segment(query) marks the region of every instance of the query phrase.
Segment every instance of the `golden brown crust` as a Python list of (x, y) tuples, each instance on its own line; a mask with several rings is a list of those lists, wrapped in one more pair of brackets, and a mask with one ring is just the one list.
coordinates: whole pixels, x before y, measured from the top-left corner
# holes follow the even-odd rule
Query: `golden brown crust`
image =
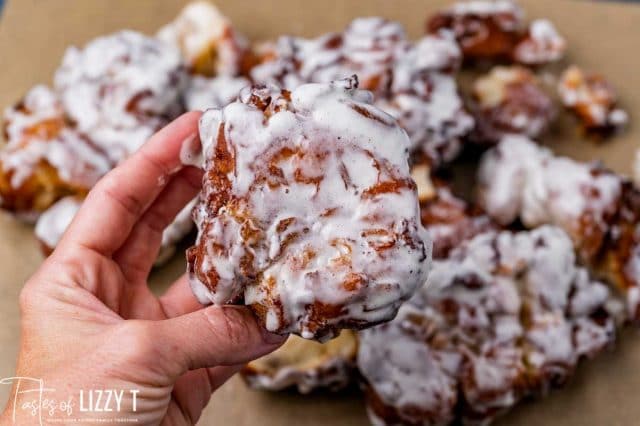
[[(38, 215), (59, 199), (69, 195), (85, 196), (93, 179), (86, 176), (98, 175), (96, 167), (104, 162), (94, 162), (81, 157), (79, 153), (91, 152), (99, 155), (86, 138), (76, 132), (63, 113), (61, 107), (53, 93), (43, 86), (36, 86), (16, 105), (5, 112), (3, 131), (7, 144), (0, 153), (0, 204), (3, 209), (23, 215)], [(86, 146), (86, 150), (80, 149), (82, 145)], [(57, 161), (56, 165), (51, 163)]]
[(174, 20), (159, 30), (157, 37), (165, 42), (178, 48), (191, 72), (195, 74), (211, 77), (218, 75), (240, 75), (247, 71), (252, 62), (249, 50), (249, 45), (244, 36), (238, 33), (227, 17), (223, 15), (214, 5), (206, 1), (193, 1), (185, 7)]
[(45, 161), (40, 161), (33, 169), (32, 174), (17, 187), (11, 184), (12, 177), (14, 173), (5, 171), (0, 165), (0, 197), (2, 208), (9, 211), (22, 214), (37, 213), (41, 213), (58, 200), (69, 195), (75, 195), (84, 196), (88, 192), (89, 188), (75, 185), (72, 183), (63, 181), (59, 176), (57, 170)]

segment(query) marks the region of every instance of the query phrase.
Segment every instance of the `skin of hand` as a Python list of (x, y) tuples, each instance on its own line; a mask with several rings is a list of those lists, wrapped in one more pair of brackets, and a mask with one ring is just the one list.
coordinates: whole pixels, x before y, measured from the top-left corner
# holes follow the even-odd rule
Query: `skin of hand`
[[(135, 418), (137, 424), (189, 425), (195, 423), (215, 390), (247, 362), (275, 350), (286, 338), (266, 332), (257, 322), (248, 308), (237, 306), (201, 306), (195, 298), (184, 275), (160, 297), (153, 296), (147, 284), (148, 276), (159, 250), (163, 230), (187, 202), (197, 194), (201, 185), (202, 170), (182, 165), (179, 158), (182, 144), (197, 140), (197, 123), (201, 113), (191, 112), (182, 116), (152, 137), (140, 150), (104, 177), (89, 194), (57, 248), (25, 285), (20, 296), (21, 320), (21, 339), (16, 376), (42, 379), (49, 399), (64, 400), (74, 394), (74, 417), (78, 414), (78, 390), (104, 389), (137, 390), (135, 413), (133, 409), (133, 398), (124, 397), (121, 412), (91, 413), (94, 418)], [(21, 409), (14, 410), (11, 399), (0, 419), (1, 424), (32, 424), (36, 418)], [(65, 418), (65, 412), (52, 415)]]

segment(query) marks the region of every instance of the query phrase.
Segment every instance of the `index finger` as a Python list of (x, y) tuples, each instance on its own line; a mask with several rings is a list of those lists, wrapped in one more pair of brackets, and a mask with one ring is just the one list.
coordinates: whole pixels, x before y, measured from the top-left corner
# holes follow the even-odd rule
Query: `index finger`
[(133, 155), (102, 178), (89, 193), (86, 199), (60, 243), (60, 247), (71, 244), (79, 245), (109, 256), (125, 242), (135, 224), (170, 180), (171, 176), (178, 172), (183, 166), (180, 159), (180, 151), (183, 143), (197, 137), (198, 122), (201, 112), (190, 112), (183, 115), (155, 134)]

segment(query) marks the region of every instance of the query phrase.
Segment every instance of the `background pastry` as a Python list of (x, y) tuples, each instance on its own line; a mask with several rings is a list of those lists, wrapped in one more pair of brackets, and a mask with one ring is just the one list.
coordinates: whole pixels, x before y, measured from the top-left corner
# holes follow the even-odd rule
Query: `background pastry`
[(622, 129), (627, 123), (629, 118), (627, 112), (617, 106), (617, 95), (612, 86), (603, 76), (586, 72), (574, 65), (565, 70), (558, 84), (558, 91), (564, 106), (575, 114), (579, 120), (584, 131), (588, 134), (599, 136), (607, 136)]
[(352, 383), (356, 376), (355, 367), (355, 361), (357, 350), (357, 336), (352, 330), (344, 330), (336, 338), (324, 343), (307, 340), (296, 336), (290, 336), (282, 347), (267, 356), (251, 362), (242, 370), (242, 375), (249, 386), (256, 389), (274, 391), (278, 391), (294, 387), (301, 393), (306, 394), (316, 390), (327, 389), (333, 391), (340, 390)]
[(94, 39), (81, 49), (74, 47), (67, 49), (60, 67), (55, 73), (54, 86), (59, 95), (65, 112), (78, 130), (90, 138), (93, 143), (104, 152), (113, 163), (118, 163), (136, 150), (154, 133), (183, 111), (179, 96), (187, 82), (186, 70), (178, 49), (156, 39), (131, 31), (124, 31)]
[(485, 424), (527, 396), (539, 394), (563, 382), (571, 375), (580, 359), (596, 355), (611, 344), (615, 335), (614, 313), (608, 311), (609, 293), (605, 285), (589, 278), (586, 270), (577, 265), (571, 241), (560, 228), (546, 226), (515, 234), (509, 231), (481, 233), (453, 250), (446, 259), (436, 260), (426, 284), (409, 303), (403, 305), (394, 321), (359, 332), (358, 366), (364, 380), (369, 415), (373, 424)]
[(581, 163), (565, 157), (555, 156), (548, 150), (523, 137), (508, 136), (495, 148), (487, 152), (481, 162), (478, 176), (479, 186), (479, 203), (491, 217), (501, 224), (506, 225), (518, 220), (525, 226), (530, 228), (545, 224), (554, 224), (564, 229), (571, 238), (582, 261), (586, 263), (594, 273), (611, 283), (625, 298), (630, 320), (637, 320), (640, 316), (640, 284), (638, 227), (640, 222), (640, 191), (626, 179), (608, 170), (598, 163)]
[(475, 129), (468, 135), (469, 140), (482, 145), (492, 145), (498, 143), (506, 134), (519, 134), (534, 138), (538, 138), (547, 131), (556, 114), (556, 108), (552, 99), (543, 89), (541, 84), (533, 73), (525, 68), (518, 66), (507, 67), (499, 66), (492, 68), (490, 72), (477, 78), (474, 82), (472, 91), (471, 112), (475, 120)]
[(218, 75), (235, 76), (243, 72), (249, 53), (249, 44), (245, 37), (236, 31), (229, 20), (212, 3), (205, 1), (195, 1), (188, 4), (174, 20), (159, 30), (156, 36), (161, 40), (179, 48), (191, 72), (209, 77)]
[(113, 165), (100, 149), (93, 144), (86, 136), (78, 132), (66, 118), (61, 102), (55, 93), (45, 86), (36, 86), (26, 94), (24, 98), (13, 107), (6, 110), (4, 116), (4, 131), (7, 143), (0, 153), (0, 204), (3, 209), (14, 212), (24, 219), (33, 220), (43, 211), (60, 198), (70, 195), (84, 195), (102, 175), (111, 169)]
[(460, 50), (450, 34), (446, 32), (426, 36), (415, 42), (409, 41), (401, 24), (378, 17), (354, 19), (342, 33), (330, 33), (311, 39), (287, 36), (281, 38), (274, 44), (261, 47), (263, 61), (251, 70), (251, 77), (255, 82), (276, 84), (289, 89), (308, 82), (326, 82), (347, 77), (353, 74), (359, 75), (361, 88), (373, 91), (376, 106), (395, 117), (408, 134), (411, 141), (410, 151), (427, 159), (435, 168), (453, 160), (461, 151), (461, 138), (473, 127), (473, 120), (465, 111), (453, 73), (458, 70), (462, 59)]

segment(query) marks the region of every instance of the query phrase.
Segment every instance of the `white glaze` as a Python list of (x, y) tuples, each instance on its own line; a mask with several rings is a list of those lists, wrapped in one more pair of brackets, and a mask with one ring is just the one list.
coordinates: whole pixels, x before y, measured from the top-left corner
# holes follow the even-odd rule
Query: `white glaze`
[(261, 48), (276, 58), (255, 67), (251, 73), (253, 80), (260, 83), (277, 84), (290, 89), (307, 82), (324, 83), (355, 74), (366, 87), (374, 92), (376, 106), (396, 117), (411, 139), (411, 151), (423, 151), (436, 164), (452, 160), (460, 150), (460, 138), (472, 128), (473, 120), (464, 110), (455, 79), (448, 74), (458, 69), (461, 61), (461, 53), (451, 33), (443, 31), (436, 35), (424, 36), (415, 43), (409, 42), (401, 25), (381, 18), (357, 18), (341, 33), (331, 33), (312, 39), (281, 37), (276, 44)]
[[(365, 379), (374, 389), (377, 395), (385, 404), (393, 407), (400, 413), (405, 413), (407, 420), (412, 419), (411, 410), (417, 407), (433, 414), (426, 424), (447, 424), (453, 420), (453, 407), (457, 401), (456, 378), (446, 370), (444, 364), (448, 363), (459, 364), (461, 357), (443, 350), (432, 349), (414, 333), (413, 326), (407, 321), (412, 315), (429, 319), (422, 310), (409, 304), (405, 304), (400, 309), (397, 316), (392, 322), (361, 332), (358, 356), (358, 368)], [(369, 411), (370, 418), (376, 414)], [(379, 424), (388, 424), (382, 420)]]
[(213, 78), (209, 78), (200, 76), (194, 76), (191, 78), (188, 86), (183, 94), (186, 108), (191, 111), (196, 110), (202, 111), (212, 108), (222, 108), (235, 100), (243, 87), (250, 85), (249, 80), (243, 77), (231, 77), (222, 75)]
[[(449, 424), (455, 417), (454, 404), (457, 399), (464, 399), (476, 422), (487, 422), (497, 413), (512, 406), (528, 394), (537, 392), (537, 388), (522, 389), (527, 359), (527, 377), (540, 379), (542, 387), (550, 386), (551, 374), (567, 375), (572, 372), (580, 356), (596, 354), (612, 341), (615, 333), (613, 320), (606, 317), (602, 323), (591, 320), (590, 315), (604, 307), (610, 296), (602, 284), (590, 279), (586, 271), (577, 265), (570, 238), (559, 227), (544, 226), (531, 231), (515, 233), (507, 231), (480, 234), (452, 251), (448, 259), (436, 260), (426, 284), (409, 303), (402, 306), (393, 322), (360, 332), (358, 366), (367, 384), (383, 402), (413, 424)], [(527, 323), (520, 320), (526, 311)]]
[(473, 128), (474, 119), (465, 112), (462, 101), (458, 94), (457, 85), (454, 78), (447, 74), (436, 72), (425, 74), (416, 72), (406, 86), (394, 85), (394, 94), (388, 99), (381, 99), (375, 104), (398, 119), (399, 123), (408, 133), (412, 142), (411, 151), (422, 151), (436, 165), (453, 160), (459, 154), (461, 147), (460, 138)]
[(325, 83), (357, 74), (363, 84), (372, 79), (381, 79), (371, 87), (367, 87), (372, 90), (382, 89), (387, 78), (385, 75), (398, 54), (402, 52), (407, 44), (405, 32), (401, 24), (377, 17), (354, 19), (342, 33), (329, 33), (313, 39), (306, 39), (288, 36), (280, 37), (269, 53), (276, 58), (255, 67), (251, 72), (252, 78), (255, 82), (276, 84), (288, 89), (292, 89), (303, 83)]
[(529, 31), (525, 39), (516, 46), (513, 54), (516, 61), (523, 64), (532, 65), (538, 65), (558, 61), (563, 57), (566, 50), (566, 41), (558, 32), (554, 25), (549, 20), (543, 19), (536, 19), (530, 23)]
[(67, 49), (60, 67), (55, 74), (55, 89), (59, 92), (66, 114), (73, 120), (79, 131), (85, 134), (108, 155), (112, 162), (117, 163), (136, 150), (160, 127), (180, 111), (179, 95), (186, 83), (186, 74), (178, 49), (157, 40), (132, 31), (121, 31), (108, 36), (98, 37), (81, 49), (71, 47)]
[(24, 131), (38, 124), (51, 120), (60, 120), (63, 116), (62, 106), (57, 96), (51, 89), (44, 85), (37, 85), (30, 89), (21, 101), (23, 108), (27, 111), (22, 111), (15, 107), (9, 107), (5, 109), (4, 114), (5, 129), (7, 133), (7, 142), (9, 146), (19, 145), (23, 138)]
[[(45, 86), (40, 85), (33, 88), (24, 97), (21, 108), (6, 108), (4, 116), (8, 136), (6, 148), (0, 152), (0, 161), (5, 172), (12, 172), (11, 185), (17, 189), (34, 174), (43, 161), (55, 169), (60, 179), (70, 184), (89, 189), (102, 176), (112, 168), (110, 161), (83, 136), (66, 124), (61, 104), (55, 93)], [(51, 126), (59, 129), (49, 135), (33, 131), (38, 125), (47, 127), (47, 123), (55, 123)]]
[[(409, 142), (405, 132), (396, 125), (392, 118), (364, 101), (370, 100), (370, 94), (354, 89), (355, 80), (347, 80), (329, 84), (310, 84), (301, 86), (291, 92), (289, 103), (275, 87), (243, 91), (238, 101), (220, 110), (208, 110), (200, 121), (200, 135), (208, 168), (214, 165), (213, 149), (218, 142), (219, 127), (223, 126), (226, 141), (234, 155), (235, 170), (227, 175), (232, 185), (232, 197), (240, 203), (235, 213), (224, 207), (218, 212), (208, 212), (204, 203), (199, 203), (195, 215), (199, 230), (198, 242), (206, 251), (202, 269), (190, 275), (190, 282), (201, 301), (223, 304), (242, 294), (246, 304), (257, 304), (268, 308), (266, 329), (298, 333), (307, 338), (316, 337), (307, 324), (310, 304), (317, 302), (344, 307), (344, 314), (328, 319), (326, 324), (339, 327), (343, 322), (358, 320), (365, 324), (388, 319), (422, 282), (428, 269), (431, 245), (419, 221), (419, 212), (415, 190), (409, 187), (371, 197), (365, 196), (365, 191), (380, 182), (409, 178), (406, 148)], [(268, 153), (274, 153), (277, 146), (284, 146), (306, 154), (275, 162), (282, 171), (283, 184), (272, 187), (256, 181), (258, 177), (274, 178), (265, 170)], [(253, 257), (252, 267), (262, 275), (257, 283), (243, 275), (239, 268), (240, 261), (249, 251)], [(266, 118), (262, 111), (248, 103), (254, 96), (269, 101), (271, 106), (284, 108)], [(261, 231), (262, 236), (254, 242), (244, 241), (237, 236), (246, 221)], [(363, 286), (354, 292), (343, 289), (342, 284), (352, 272), (364, 278)], [(294, 172), (319, 179), (317, 186), (296, 181)], [(197, 277), (218, 275), (218, 283), (211, 289)], [(206, 180), (201, 200), (207, 200), (216, 190)], [(412, 248), (398, 236), (404, 232), (418, 245)], [(276, 231), (283, 220), (294, 220), (285, 231)], [(384, 230), (383, 235), (367, 237), (365, 233), (373, 229)], [(306, 265), (301, 264), (304, 253), (311, 250), (313, 254)], [(294, 232), (297, 238), (287, 246), (281, 243)], [(374, 247), (390, 243), (389, 249), (378, 251)], [(274, 300), (282, 303), (282, 313), (273, 306)], [(266, 283), (272, 279), (274, 284), (268, 295)], [(249, 218), (233, 218), (242, 210)], [(366, 111), (367, 117), (355, 109)], [(327, 209), (335, 209), (327, 216)]]
[[(503, 224), (509, 224), (519, 218), (526, 227), (533, 227), (543, 224), (553, 224), (561, 227), (571, 236), (574, 245), (586, 263), (598, 270), (603, 266), (594, 264), (590, 250), (598, 250), (603, 241), (589, 242), (589, 238), (604, 238), (608, 235), (616, 235), (616, 218), (622, 201), (625, 179), (594, 164), (581, 163), (565, 157), (554, 156), (550, 151), (523, 137), (505, 137), (497, 147), (487, 152), (481, 160), (478, 177), (480, 184), (479, 203), (491, 217)], [(611, 278), (613, 284), (621, 290), (626, 298), (630, 315), (635, 318), (640, 301), (639, 295), (640, 275), (640, 250), (637, 244), (632, 247), (628, 258), (618, 260), (624, 262), (614, 274), (621, 274), (625, 282), (621, 284), (616, 277)]]
[(607, 127), (620, 128), (625, 126), (629, 121), (628, 113), (622, 109), (617, 107), (617, 95), (611, 86), (601, 77), (587, 74), (575, 65), (564, 71), (558, 84), (558, 93), (565, 107), (576, 110), (582, 120), (586, 122), (592, 127)]
[[(592, 174), (595, 166), (574, 161), (565, 157), (554, 157), (550, 150), (538, 145), (524, 137), (512, 135), (505, 137), (497, 147), (485, 154), (481, 161), (478, 177), (480, 185), (480, 203), (487, 213), (502, 224), (509, 224), (519, 217), (528, 228), (547, 223), (560, 225), (570, 233), (574, 232), (579, 219), (586, 211), (603, 221), (605, 216), (610, 213), (621, 192), (621, 180), (611, 173)], [(594, 193), (593, 197), (585, 197), (584, 193)]]
[(453, 33), (446, 30), (442, 30), (436, 35), (425, 35), (412, 44), (408, 45), (406, 52), (401, 53), (393, 68), (394, 77), (394, 82), (401, 87), (408, 86), (409, 81), (415, 77), (411, 75), (417, 72), (436, 71), (444, 72), (449, 71), (455, 71), (460, 67), (462, 59), (462, 53), (455, 40)]
[(81, 199), (74, 197), (65, 197), (55, 203), (40, 216), (36, 224), (35, 231), (36, 236), (49, 250), (53, 250), (57, 245), (80, 207), (82, 203)]

